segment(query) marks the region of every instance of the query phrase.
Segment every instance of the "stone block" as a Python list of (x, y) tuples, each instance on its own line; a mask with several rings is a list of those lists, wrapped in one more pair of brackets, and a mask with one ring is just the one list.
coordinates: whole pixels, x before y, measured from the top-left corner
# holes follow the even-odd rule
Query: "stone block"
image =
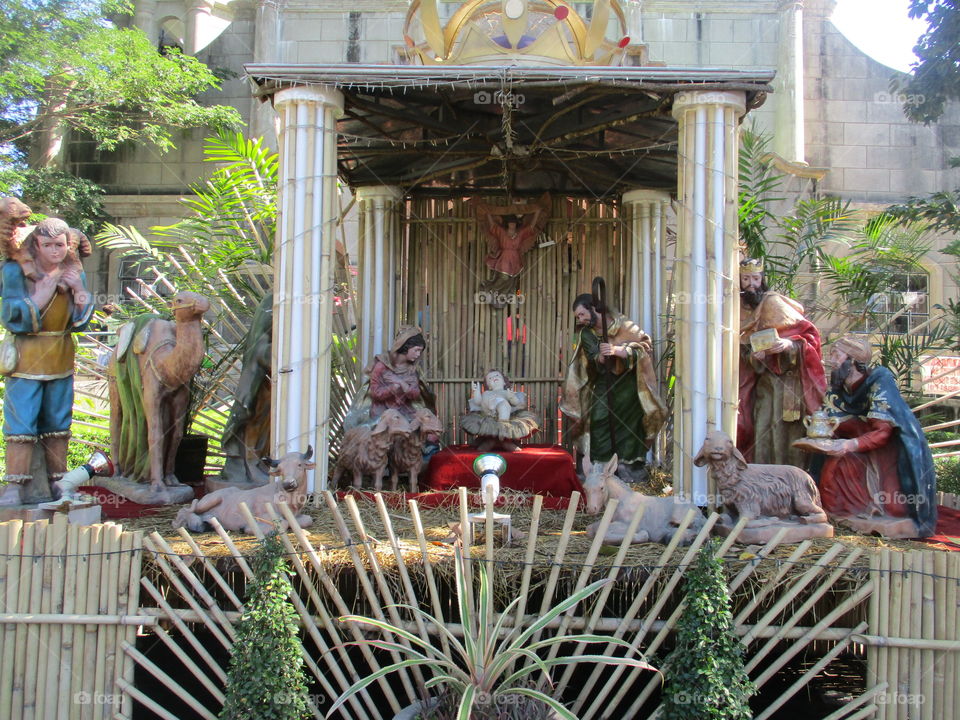
[(345, 40), (347, 36), (346, 15), (341, 13), (331, 14), (326, 13), (318, 17), (319, 18), (314, 24), (319, 26), (320, 31), (318, 36), (313, 39), (329, 42)]
[(847, 122), (844, 126), (844, 145), (853, 145), (884, 146), (889, 145), (890, 137), (889, 128), (889, 124)]
[(865, 121), (866, 115), (866, 103), (862, 101), (843, 101), (837, 100), (825, 102), (824, 115), (829, 121), (849, 123), (861, 123)]
[(889, 190), (894, 193), (905, 196), (918, 196), (930, 194), (938, 189), (936, 183), (938, 174), (935, 170), (915, 169), (905, 165), (900, 169), (889, 170), (890, 181)]
[(838, 99), (852, 101), (859, 101), (864, 100), (869, 102), (873, 93), (871, 83), (864, 79), (851, 79), (837, 78), (833, 80), (839, 85), (839, 95)]
[(867, 158), (867, 148), (861, 145), (852, 146), (846, 145), (830, 146), (829, 150), (830, 156), (829, 166), (835, 168), (839, 167), (848, 168), (864, 168), (868, 167)]
[(866, 121), (872, 123), (877, 123), (898, 124), (905, 121), (901, 103), (889, 99), (889, 93), (884, 94), (879, 92), (875, 94), (875, 100), (867, 102), (867, 110)]
[(890, 190), (890, 177), (891, 171), (882, 169), (860, 169), (846, 168), (843, 173), (843, 189), (852, 192), (884, 193)]
[(728, 43), (734, 38), (734, 20), (729, 18), (706, 15), (702, 21), (703, 39), (709, 43), (725, 42)]
[(890, 146), (916, 147), (919, 143), (919, 135), (923, 132), (929, 130), (921, 126), (904, 123), (890, 125)]
[(755, 66), (754, 56), (755, 52), (751, 45), (729, 42), (711, 42), (706, 46), (708, 63), (714, 66), (729, 67), (746, 67)]

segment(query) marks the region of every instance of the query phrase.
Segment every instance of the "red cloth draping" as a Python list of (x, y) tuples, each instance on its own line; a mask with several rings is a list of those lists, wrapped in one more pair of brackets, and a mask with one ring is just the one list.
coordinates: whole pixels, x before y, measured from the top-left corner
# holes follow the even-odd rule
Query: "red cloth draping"
[[(501, 487), (535, 494), (568, 497), (575, 490), (583, 494), (583, 488), (576, 475), (572, 456), (559, 445), (528, 445), (515, 452), (501, 453), (507, 462), (507, 468), (501, 480)], [(425, 487), (434, 490), (448, 490), (460, 486), (479, 490), (479, 481), (472, 469), (473, 463), (480, 452), (469, 446), (450, 446), (434, 455), (429, 464)]]
[[(826, 379), (823, 367), (820, 333), (812, 323), (805, 319), (789, 328), (778, 328), (778, 336), (797, 343), (799, 356), (797, 364), (803, 392), (804, 414), (810, 414), (820, 408), (826, 389)], [(752, 462), (755, 433), (753, 418), (755, 392), (758, 376), (749, 359), (741, 358), (739, 366), (739, 406), (737, 422), (737, 446), (748, 462)], [(765, 357), (762, 363), (768, 372), (780, 377), (791, 369), (781, 367), (781, 353)]]

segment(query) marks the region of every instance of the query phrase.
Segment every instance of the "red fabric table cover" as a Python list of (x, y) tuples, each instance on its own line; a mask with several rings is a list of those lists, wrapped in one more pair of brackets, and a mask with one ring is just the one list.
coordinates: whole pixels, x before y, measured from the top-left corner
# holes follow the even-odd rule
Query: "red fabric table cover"
[[(527, 445), (515, 452), (497, 453), (504, 457), (507, 463), (507, 469), (501, 480), (501, 487), (536, 494), (563, 497), (569, 497), (573, 491), (584, 492), (581, 484), (576, 475), (573, 458), (565, 449), (558, 445)], [(462, 486), (471, 489), (479, 489), (479, 480), (472, 470), (474, 460), (481, 454), (473, 446), (449, 446), (432, 456), (428, 468), (426, 486), (430, 490), (443, 491)]]

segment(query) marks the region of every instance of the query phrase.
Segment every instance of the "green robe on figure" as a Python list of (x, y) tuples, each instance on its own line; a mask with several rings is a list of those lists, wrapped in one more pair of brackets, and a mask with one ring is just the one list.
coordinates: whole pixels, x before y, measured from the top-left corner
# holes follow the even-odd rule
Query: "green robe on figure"
[[(643, 462), (666, 417), (665, 405), (656, 392), (656, 379), (651, 360), (652, 341), (637, 325), (621, 315), (615, 315), (607, 327), (610, 345), (627, 349), (627, 358), (607, 357), (603, 363), (599, 362), (600, 337), (593, 328), (581, 328), (575, 337), (574, 353), (567, 370), (560, 410), (573, 420), (583, 420), (583, 432), (578, 439), (578, 449), (593, 462), (608, 461), (616, 451), (621, 463)], [(609, 425), (612, 416), (617, 448), (612, 447)]]

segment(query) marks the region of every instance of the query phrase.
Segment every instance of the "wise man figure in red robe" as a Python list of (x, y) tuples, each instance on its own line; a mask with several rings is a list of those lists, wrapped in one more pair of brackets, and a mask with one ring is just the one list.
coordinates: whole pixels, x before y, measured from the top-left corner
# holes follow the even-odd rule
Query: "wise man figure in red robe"
[(826, 388), (820, 335), (816, 327), (804, 317), (802, 304), (768, 289), (765, 282), (762, 261), (747, 259), (740, 262), (741, 318), (737, 447), (747, 461), (762, 464), (789, 464), (804, 468), (807, 460), (804, 452), (791, 446), (793, 441), (806, 435), (803, 418), (820, 408)]

